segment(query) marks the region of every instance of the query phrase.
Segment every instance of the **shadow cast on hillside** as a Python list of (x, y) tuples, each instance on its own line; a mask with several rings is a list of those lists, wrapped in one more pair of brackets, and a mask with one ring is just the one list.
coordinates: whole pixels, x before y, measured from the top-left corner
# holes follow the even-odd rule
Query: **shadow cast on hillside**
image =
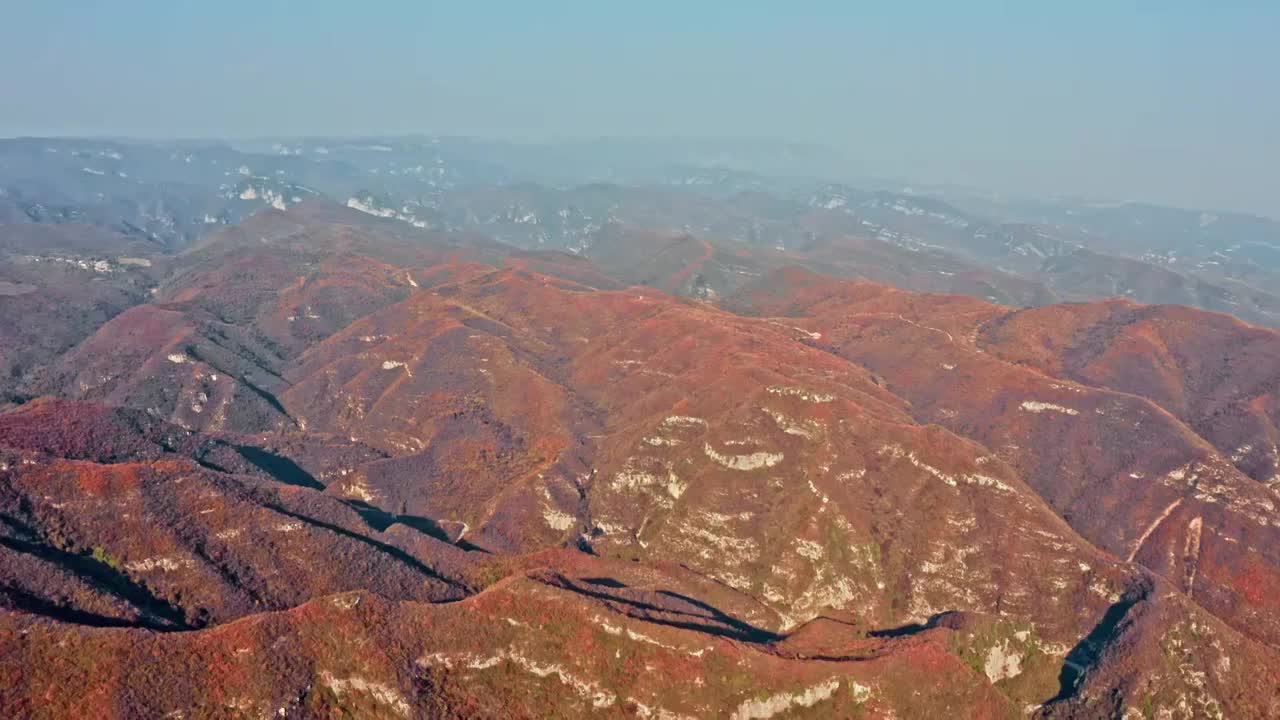
[(12, 609), (60, 622), (98, 628), (115, 628), (144, 629), (159, 632), (170, 632), (188, 629), (149, 621), (134, 621), (106, 616), (71, 607), (64, 606), (14, 587), (0, 586), (0, 606), (6, 605)]
[(1130, 591), (1119, 601), (1109, 606), (1103, 616), (1090, 632), (1067, 653), (1059, 677), (1059, 692), (1044, 705), (1065, 701), (1075, 695), (1082, 680), (1093, 666), (1098, 662), (1109, 645), (1120, 636), (1122, 624), (1133, 608), (1149, 596), (1153, 589), (1149, 582), (1144, 581)]
[(156, 596), (116, 567), (109, 557), (104, 559), (59, 549), (48, 542), (36, 528), (10, 515), (0, 513), (0, 522), (20, 537), (0, 537), (0, 544), (16, 552), (25, 554), (46, 562), (75, 577), (105, 594), (113, 596), (139, 610), (145, 619), (131, 623), (103, 617), (53, 603), (18, 588), (8, 586), (4, 588), (6, 594), (29, 611), (70, 622), (97, 623), (104, 627), (117, 625), (143, 627), (159, 631), (191, 630), (182, 609)]
[[(780, 636), (735, 618), (708, 604), (676, 592), (665, 590), (654, 591), (634, 589), (613, 578), (601, 577), (585, 578), (580, 582), (557, 573), (550, 573), (538, 580), (547, 584), (602, 601), (619, 613), (654, 624), (694, 631), (743, 642), (766, 643), (777, 641)], [(689, 606), (701, 612), (684, 609), (681, 605)], [(675, 601), (667, 605), (662, 600)]]
[(322, 491), (326, 488), (309, 473), (289, 458), (253, 446), (235, 445), (234, 450), (248, 462), (280, 483)]
[(363, 544), (389, 556), (407, 565), (426, 576), (469, 595), (471, 590), (455, 580), (439, 573), (409, 553), (400, 548), (337, 525), (310, 517), (275, 504), (267, 504), (263, 506), (283, 515), (295, 519), (313, 527), (334, 533)]
[(947, 619), (959, 615), (958, 611), (944, 611), (931, 616), (925, 623), (912, 623), (893, 628), (889, 628), (877, 630), (871, 630), (866, 633), (868, 637), (877, 638), (895, 638), (911, 636), (921, 632), (939, 627)]
[(455, 541), (451, 539), (449, 534), (434, 520), (421, 516), (391, 513), (359, 499), (345, 499), (344, 503), (356, 511), (370, 528), (382, 533), (393, 525), (399, 524), (408, 527), (432, 538), (463, 550), (491, 554), (489, 550), (461, 538)]

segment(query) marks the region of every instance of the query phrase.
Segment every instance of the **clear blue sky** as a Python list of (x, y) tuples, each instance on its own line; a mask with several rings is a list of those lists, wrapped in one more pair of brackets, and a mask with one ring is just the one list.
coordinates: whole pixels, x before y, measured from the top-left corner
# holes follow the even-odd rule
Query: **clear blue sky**
[(560, 137), (601, 136), (779, 138), (823, 143), (846, 151), (854, 161), (849, 174), (899, 175), (923, 182), (957, 182), (1009, 191), (1074, 193), (1280, 214), (1280, 0), (989, 2), (977, 0), (922, 2), (583, 1), (332, 2), (6, 0), (0, 18), (0, 134), (105, 134), (172, 137), (441, 132), (485, 136)]

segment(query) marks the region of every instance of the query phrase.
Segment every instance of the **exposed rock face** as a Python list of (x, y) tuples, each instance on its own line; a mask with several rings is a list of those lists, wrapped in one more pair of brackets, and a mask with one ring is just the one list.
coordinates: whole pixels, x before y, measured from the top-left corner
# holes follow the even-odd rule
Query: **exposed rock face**
[[(1138, 562), (1179, 585), (1190, 596), (1241, 630), (1270, 644), (1280, 640), (1280, 623), (1272, 600), (1256, 590), (1280, 578), (1280, 556), (1272, 552), (1279, 527), (1273, 490), (1241, 472), (1226, 455), (1156, 400), (1086, 383), (1083, 376), (1047, 374), (1058, 364), (1045, 362), (1040, 369), (1010, 362), (1005, 357), (1023, 352), (1008, 332), (1020, 314), (1001, 307), (954, 297), (916, 295), (869, 284), (852, 284), (792, 275), (800, 290), (790, 297), (770, 286), (767, 295), (743, 295), (739, 306), (763, 313), (776, 313), (823, 334), (819, 344), (880, 374), (890, 389), (910, 401), (915, 419), (935, 422), (990, 448), (1093, 545), (1124, 559)], [(1200, 392), (1220, 395), (1215, 404), (1271, 403), (1276, 387), (1244, 379), (1207, 384), (1191, 371), (1171, 365), (1168, 375), (1187, 379), (1180, 392), (1196, 406), (1208, 402)], [(1179, 317), (1180, 333), (1196, 336), (1197, 322), (1210, 337), (1228, 330), (1270, 341), (1277, 333), (1241, 325), (1212, 314), (1178, 308), (1152, 308), (1147, 315)], [(1043, 358), (1049, 341), (1024, 343)], [(1119, 376), (1113, 383), (1121, 390), (1136, 390)], [(990, 338), (1002, 331), (1005, 345), (993, 345)]]

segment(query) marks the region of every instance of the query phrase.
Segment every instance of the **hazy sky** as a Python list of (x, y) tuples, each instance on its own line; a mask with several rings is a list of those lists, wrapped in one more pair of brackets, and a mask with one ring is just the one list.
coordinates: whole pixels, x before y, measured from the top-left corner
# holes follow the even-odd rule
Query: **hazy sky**
[(595, 136), (778, 138), (823, 143), (849, 153), (851, 175), (897, 175), (925, 182), (956, 182), (1008, 191), (1073, 193), (1280, 214), (1280, 0), (986, 2), (979, 0), (856, 2), (660, 1), (360, 2), (4, 0), (0, 15), (0, 134), (104, 134), (171, 137), (444, 132), (463, 135), (573, 138)]

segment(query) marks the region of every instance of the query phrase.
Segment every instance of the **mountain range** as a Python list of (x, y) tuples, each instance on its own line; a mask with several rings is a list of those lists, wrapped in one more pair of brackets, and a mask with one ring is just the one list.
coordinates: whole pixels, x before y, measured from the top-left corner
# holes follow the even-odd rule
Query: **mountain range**
[(724, 148), (528, 148), (452, 138), (213, 143), (21, 139), (0, 143), (0, 715), (7, 717), (689, 717), (1260, 718), (1280, 716), (1280, 339), (1280, 222), (1228, 213), (910, 192), (791, 175), (778, 167), (804, 150), (738, 149), (756, 164), (730, 169)]

